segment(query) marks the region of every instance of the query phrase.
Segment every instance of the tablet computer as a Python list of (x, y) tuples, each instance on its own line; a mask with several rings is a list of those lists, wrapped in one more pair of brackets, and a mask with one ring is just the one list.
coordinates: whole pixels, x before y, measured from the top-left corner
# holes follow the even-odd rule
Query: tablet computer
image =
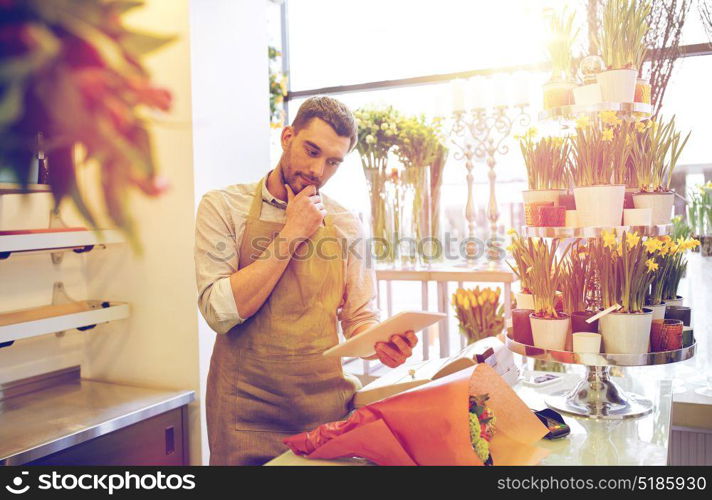
[(417, 332), (445, 318), (445, 313), (415, 311), (402, 311), (365, 331), (353, 336), (344, 342), (324, 351), (323, 356), (344, 357), (366, 357), (375, 354), (374, 345), (378, 342), (388, 342), (392, 335), (410, 330)]

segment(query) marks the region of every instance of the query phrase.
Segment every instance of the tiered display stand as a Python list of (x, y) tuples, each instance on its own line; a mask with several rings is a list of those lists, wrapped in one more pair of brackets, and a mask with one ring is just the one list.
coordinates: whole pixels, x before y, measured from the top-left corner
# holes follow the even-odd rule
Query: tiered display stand
[[(641, 396), (623, 391), (611, 378), (611, 367), (636, 367), (668, 364), (684, 361), (693, 357), (696, 351), (696, 343), (678, 350), (638, 354), (580, 353), (544, 349), (519, 343), (507, 334), (505, 343), (511, 351), (526, 357), (545, 361), (586, 366), (585, 377), (572, 389), (551, 394), (545, 398), (547, 405), (559, 411), (588, 418), (617, 420), (642, 416), (653, 411), (653, 402)], [(583, 238), (589, 239), (602, 237), (602, 233), (613, 231), (620, 235), (623, 231), (636, 232), (642, 236), (660, 236), (671, 234), (672, 224), (649, 226), (583, 227), (522, 227), (521, 237), (555, 238), (560, 239)], [(602, 103), (596, 106), (567, 106), (541, 112), (540, 119), (545, 120), (557, 119), (562, 120), (574, 119), (578, 116), (610, 110), (637, 119), (650, 117), (650, 105), (636, 103)]]

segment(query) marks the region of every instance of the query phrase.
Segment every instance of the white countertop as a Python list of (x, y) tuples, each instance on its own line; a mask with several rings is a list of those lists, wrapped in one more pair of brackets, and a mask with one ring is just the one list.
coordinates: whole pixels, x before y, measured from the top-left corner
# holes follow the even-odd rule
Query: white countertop
[[(668, 447), (671, 424), (672, 383), (668, 380), (655, 381), (644, 386), (623, 379), (615, 378), (616, 382), (624, 389), (633, 389), (637, 393), (651, 399), (656, 407), (651, 414), (639, 418), (616, 421), (593, 420), (565, 415), (565, 420), (571, 429), (570, 435), (557, 441), (541, 440), (539, 445), (551, 452), (542, 462), (543, 465), (667, 465)], [(514, 388), (518, 395), (532, 408), (537, 410), (545, 408), (544, 394), (560, 391), (575, 384), (578, 376), (566, 373), (559, 382), (543, 388), (532, 388), (519, 382)], [(367, 461), (359, 459), (343, 459), (330, 461), (312, 460), (297, 456), (288, 451), (269, 462), (265, 465), (368, 465)]]

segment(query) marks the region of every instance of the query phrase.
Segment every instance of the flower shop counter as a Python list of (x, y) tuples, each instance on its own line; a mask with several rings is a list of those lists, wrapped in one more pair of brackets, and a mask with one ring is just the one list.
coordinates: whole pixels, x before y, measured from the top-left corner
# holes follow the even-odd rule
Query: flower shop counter
[[(668, 461), (668, 450), (671, 426), (672, 384), (671, 380), (632, 380), (616, 377), (616, 382), (625, 390), (632, 390), (652, 400), (655, 406), (653, 412), (643, 417), (612, 421), (596, 420), (564, 415), (565, 420), (571, 429), (571, 434), (559, 440), (542, 440), (537, 444), (550, 452), (542, 461), (540, 465), (666, 465)], [(515, 391), (530, 408), (538, 410), (545, 408), (544, 395), (573, 387), (579, 378), (573, 374), (561, 374), (563, 379), (542, 388), (534, 388), (519, 382), (514, 386)], [(333, 460), (311, 460), (297, 456), (292, 451), (287, 451), (264, 465), (370, 465), (367, 461), (356, 458)]]

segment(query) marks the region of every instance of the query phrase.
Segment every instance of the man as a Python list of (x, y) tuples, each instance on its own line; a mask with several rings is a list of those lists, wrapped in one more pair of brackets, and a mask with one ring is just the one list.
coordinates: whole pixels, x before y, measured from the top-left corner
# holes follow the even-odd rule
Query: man
[[(346, 338), (356, 335), (377, 323), (374, 271), (366, 266), (363, 232), (359, 219), (319, 192), (357, 142), (357, 131), (353, 116), (342, 103), (327, 97), (314, 97), (302, 104), (291, 126), (284, 127), (281, 138), (283, 152), (278, 165), (256, 184), (236, 185), (209, 192), (202, 199), (197, 213), (195, 258), (200, 311), (210, 326), (218, 333), (211, 360), (206, 397), (208, 435), (211, 453), (210, 464), (260, 465), (287, 449), (280, 440), (291, 435), (346, 416), (356, 385), (344, 376), (340, 359), (322, 356), (323, 351), (338, 343), (337, 328), (339, 320)], [(399, 366), (411, 353), (418, 340), (410, 330), (375, 346), (377, 356), (387, 367)]]

